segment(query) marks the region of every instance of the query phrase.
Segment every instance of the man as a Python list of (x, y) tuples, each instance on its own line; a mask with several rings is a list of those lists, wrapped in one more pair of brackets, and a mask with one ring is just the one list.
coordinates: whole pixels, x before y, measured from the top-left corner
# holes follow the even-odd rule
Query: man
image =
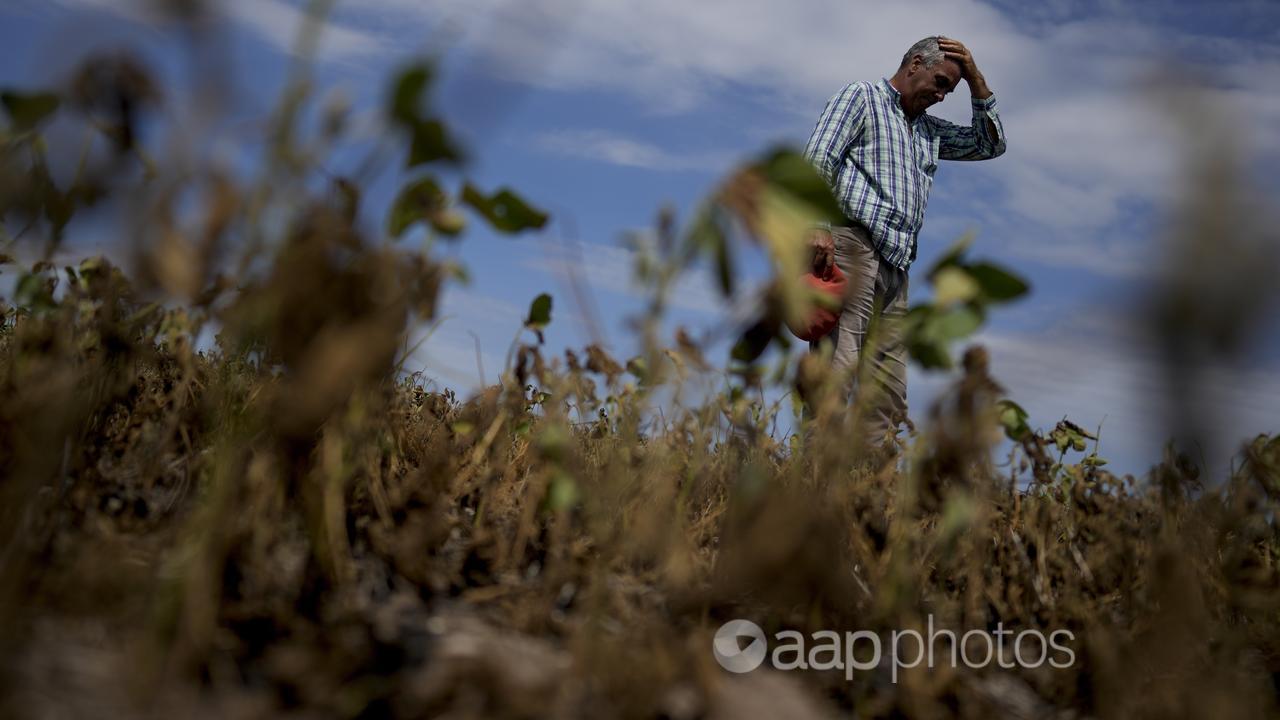
[[(837, 329), (820, 342), (834, 343), (833, 366), (838, 371), (858, 372), (869, 395), (861, 399), (870, 412), (870, 441), (880, 443), (906, 418), (906, 352), (899, 336), (907, 305), (907, 272), (916, 255), (916, 244), (938, 159), (977, 160), (995, 158), (1005, 151), (1005, 138), (993, 96), (968, 49), (959, 41), (939, 36), (922, 39), (910, 47), (892, 78), (850, 84), (829, 100), (808, 142), (805, 155), (828, 181), (849, 222), (843, 227), (816, 230), (810, 239), (818, 271), (833, 261), (845, 274), (849, 283)], [(962, 78), (970, 89), (973, 117), (971, 127), (959, 126), (928, 115), (925, 110), (952, 92)], [(868, 356), (859, 364), (873, 316), (885, 331), (875, 332), (866, 347)]]

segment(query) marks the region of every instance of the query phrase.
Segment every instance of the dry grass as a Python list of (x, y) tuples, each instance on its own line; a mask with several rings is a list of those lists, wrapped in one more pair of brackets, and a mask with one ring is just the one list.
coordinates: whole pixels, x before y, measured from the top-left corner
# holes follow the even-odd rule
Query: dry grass
[[(774, 409), (755, 403), (750, 374), (699, 404), (652, 410), (658, 388), (706, 365), (692, 341), (661, 343), (650, 325), (647, 355), (629, 371), (599, 347), (550, 358), (531, 333), (501, 385), (464, 402), (397, 373), (408, 327), (433, 316), (439, 288), (453, 272), (431, 254), (374, 241), (356, 219), (350, 193), (309, 193), (305, 142), (285, 139), (270, 172), (244, 185), (213, 172), (142, 181), (120, 169), (134, 150), (124, 146), (92, 180), (151, 209), (161, 230), (140, 240), (135, 282), (101, 258), (70, 269), (31, 266), (0, 331), (0, 695), (5, 715), (621, 717), (1259, 717), (1276, 714), (1280, 687), (1280, 440), (1263, 436), (1250, 443), (1234, 476), (1207, 481), (1174, 453), (1141, 482), (1083, 462), (1062, 462), (1048, 437), (1024, 434), (1011, 467), (994, 466), (1002, 397), (980, 348), (970, 349), (954, 384), (894, 455), (850, 443), (856, 421), (815, 357), (791, 362), (781, 381), (801, 387), (814, 415), (794, 442), (771, 433)], [(723, 673), (710, 655), (712, 633), (728, 618), (748, 617), (770, 631), (923, 629), (929, 616), (949, 629), (1071, 630), (1076, 663), (1067, 669), (907, 669), (892, 683), (888, 667), (862, 672)], [(42, 186), (13, 200), (47, 230), (50, 189)], [(23, 136), (6, 139), (6, 188), (26, 161)], [(174, 221), (182, 191), (204, 198), (205, 213)], [(197, 353), (194, 340), (207, 326), (220, 332), (216, 349)], [(281, 232), (261, 219), (280, 206), (292, 219)], [(230, 249), (246, 253), (233, 283), (226, 280)], [(656, 308), (672, 275), (654, 275)]]

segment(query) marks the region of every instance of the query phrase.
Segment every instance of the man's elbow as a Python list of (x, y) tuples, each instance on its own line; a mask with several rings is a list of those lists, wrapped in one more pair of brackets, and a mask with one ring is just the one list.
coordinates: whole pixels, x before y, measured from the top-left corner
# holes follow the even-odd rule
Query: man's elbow
[(1006, 147), (1006, 140), (1003, 132), (989, 132), (987, 136), (981, 144), (981, 149), (986, 159), (993, 159), (1004, 154)]

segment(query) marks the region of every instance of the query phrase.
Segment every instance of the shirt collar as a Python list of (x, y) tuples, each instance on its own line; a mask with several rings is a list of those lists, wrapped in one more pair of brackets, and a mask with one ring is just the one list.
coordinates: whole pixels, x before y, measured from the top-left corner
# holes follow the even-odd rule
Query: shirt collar
[(892, 84), (888, 78), (882, 78), (879, 84), (883, 92), (886, 94), (892, 105), (905, 120), (910, 124), (914, 125), (922, 121), (925, 115), (923, 112), (914, 119), (907, 119), (901, 104), (901, 94)]
[(899, 101), (901, 94), (892, 84), (888, 78), (882, 78), (880, 85), (883, 90), (895, 101)]

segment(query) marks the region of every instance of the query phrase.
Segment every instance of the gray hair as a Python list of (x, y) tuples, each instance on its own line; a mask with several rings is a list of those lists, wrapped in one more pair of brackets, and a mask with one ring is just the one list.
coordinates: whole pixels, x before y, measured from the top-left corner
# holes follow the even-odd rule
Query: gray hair
[(931, 67), (945, 59), (945, 54), (939, 49), (938, 36), (931, 36), (914, 43), (903, 57), (900, 67), (904, 67), (910, 63), (912, 56), (921, 55), (925, 67)]

